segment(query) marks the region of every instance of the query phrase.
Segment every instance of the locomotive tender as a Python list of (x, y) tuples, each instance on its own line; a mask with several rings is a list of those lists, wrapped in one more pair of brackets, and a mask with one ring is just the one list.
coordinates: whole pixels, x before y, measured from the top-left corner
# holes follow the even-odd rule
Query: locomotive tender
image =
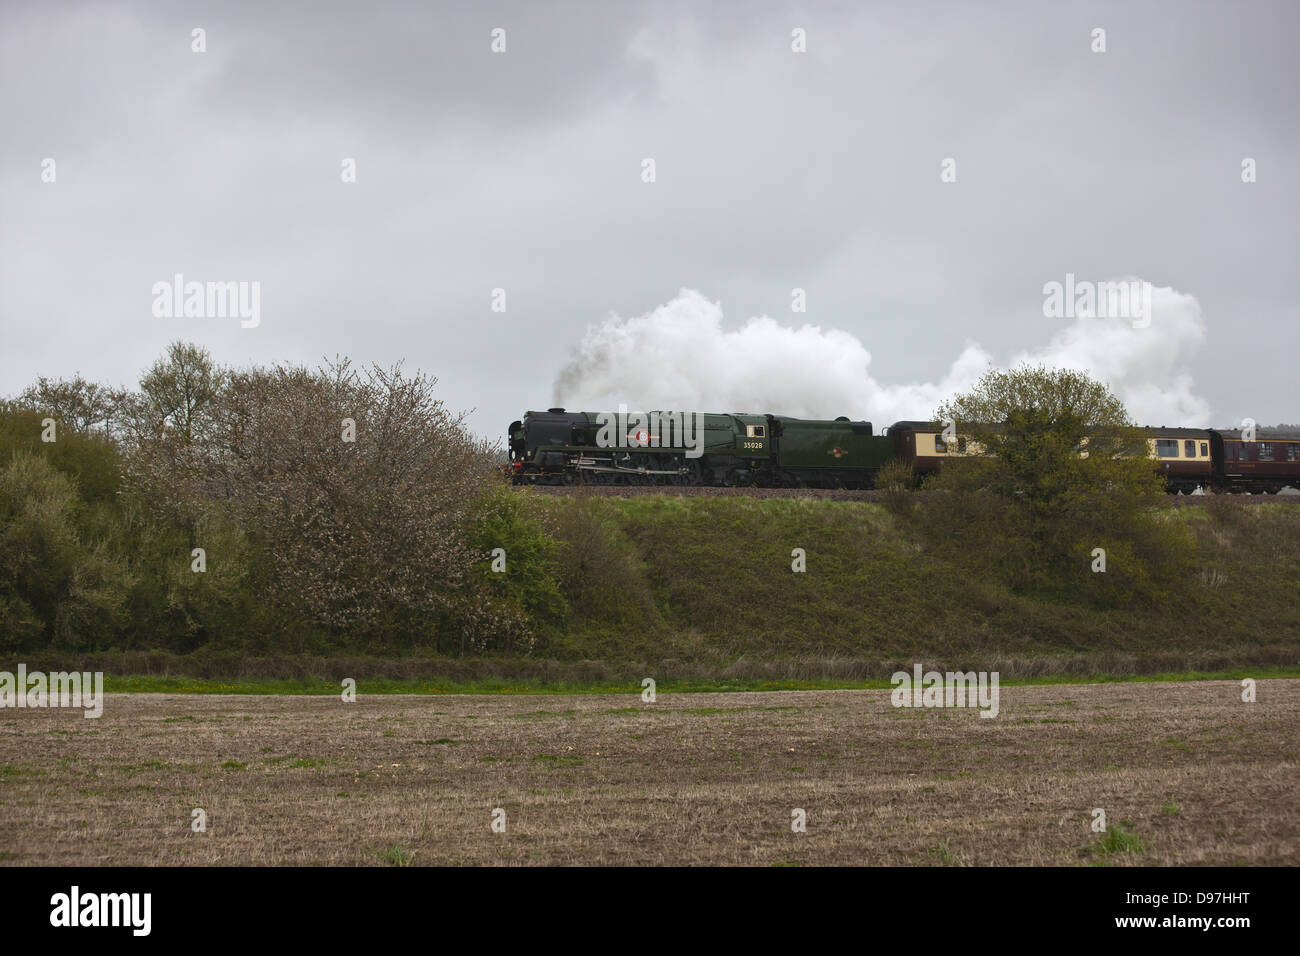
[[(629, 416), (552, 409), (528, 412), (508, 427), (509, 473), (514, 484), (576, 484), (693, 485), (872, 489), (881, 466), (896, 459), (911, 465), (918, 476), (939, 469), (945, 459), (979, 453), (962, 438), (945, 442), (941, 423), (900, 420), (877, 436), (870, 421), (802, 419), (772, 414), (651, 413)], [(1249, 442), (1236, 433), (1205, 429), (1149, 427), (1145, 429), (1151, 459), (1164, 475), (1170, 492), (1191, 492), (1198, 487), (1223, 491), (1276, 492), (1288, 485), (1300, 488), (1300, 433), (1264, 436)]]

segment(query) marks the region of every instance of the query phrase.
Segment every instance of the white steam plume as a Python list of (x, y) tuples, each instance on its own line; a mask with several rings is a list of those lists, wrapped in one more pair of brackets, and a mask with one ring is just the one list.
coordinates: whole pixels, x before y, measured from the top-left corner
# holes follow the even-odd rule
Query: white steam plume
[[(974, 385), (982, 373), (997, 362), (977, 344), (968, 343), (939, 381), (885, 385), (870, 374), (871, 354), (856, 335), (812, 325), (786, 326), (767, 316), (751, 318), (735, 331), (724, 330), (721, 306), (695, 291), (683, 289), (674, 299), (644, 315), (625, 319), (616, 315), (587, 332), (553, 386), (555, 405), (601, 411), (625, 402), (633, 410), (678, 409), (725, 412), (770, 412), (808, 418), (868, 418), (880, 427), (901, 419), (928, 419), (940, 402)], [(1151, 288), (1150, 326), (1136, 329), (1128, 318), (1074, 318), (1042, 347), (1021, 352), (1002, 365), (1009, 368), (1022, 362), (1082, 370), (1112, 387), (1138, 423), (1208, 427), (1209, 405), (1195, 395), (1185, 362), (1205, 341), (1205, 328), (1197, 299), (1169, 288)]]

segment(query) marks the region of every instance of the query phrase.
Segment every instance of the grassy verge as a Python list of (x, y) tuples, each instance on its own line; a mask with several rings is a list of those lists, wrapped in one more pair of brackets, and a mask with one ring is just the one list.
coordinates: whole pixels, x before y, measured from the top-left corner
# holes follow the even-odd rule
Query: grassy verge
[[(580, 682), (526, 682), (503, 680), (456, 681), (378, 680), (358, 681), (357, 694), (404, 694), (413, 695), (466, 694), (640, 694), (640, 683)], [(320, 680), (253, 680), (213, 681), (182, 677), (130, 676), (105, 676), (105, 691), (111, 693), (229, 694), (268, 695), (340, 695), (340, 683)], [(1000, 680), (1000, 686), (1072, 685), (1081, 684), (1289, 678), (1300, 678), (1300, 666), (1226, 670), (1214, 672), (1187, 671), (1145, 675), (1048, 675)], [(892, 685), (888, 679), (852, 680), (710, 680), (667, 680), (656, 684), (657, 693), (709, 693), (794, 690), (889, 689)]]

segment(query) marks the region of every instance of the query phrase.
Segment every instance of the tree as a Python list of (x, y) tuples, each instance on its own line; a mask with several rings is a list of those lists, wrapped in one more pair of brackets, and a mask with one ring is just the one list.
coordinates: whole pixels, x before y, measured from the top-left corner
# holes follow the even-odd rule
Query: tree
[(84, 433), (97, 428), (112, 435), (117, 427), (126, 392), (88, 381), (78, 374), (71, 380), (40, 378), (20, 395), (16, 402), (18, 406), (53, 417), (63, 426)]
[(213, 364), (209, 351), (199, 346), (176, 341), (169, 346), (165, 358), (158, 360), (141, 379), (140, 388), (157, 423), (174, 430), (186, 443), (192, 441), (197, 422), (219, 392), (224, 373)]
[(213, 408), (214, 426), (203, 471), (203, 492), (220, 502), (256, 540), (273, 600), (327, 629), (367, 640), (432, 641), (438, 628), (448, 626), (477, 557), (464, 533), (466, 515), (486, 480), (484, 448), (467, 433), (462, 416), (453, 414), (433, 395), (437, 379), (374, 366), (360, 372), (343, 359), (314, 370), (288, 365), (230, 373)]
[[(436, 378), (375, 366), (358, 371), (345, 358), (313, 369), (290, 365), (235, 370), (219, 367), (202, 347), (176, 341), (142, 376), (139, 392), (119, 393), (83, 381), (40, 380), (18, 399), (0, 406), (0, 647), (85, 646), (109, 640), (186, 650), (204, 646), (291, 651), (336, 642), (361, 651), (416, 644), (439, 649), (527, 651), (536, 639), (529, 612), (551, 622), (565, 611), (551, 581), (533, 580), (532, 570), (549, 568), (540, 533), (523, 514), (479, 497), (494, 478), (491, 453), (435, 395)], [(484, 556), (477, 538), (508, 535), (513, 575), (506, 581), (476, 566)], [(56, 441), (43, 440), (45, 416), (60, 421)]]
[[(932, 491), (921, 519), (933, 546), (962, 563), (979, 565), (1001, 576), (1011, 587), (1063, 596), (1087, 596), (1103, 604), (1124, 603), (1174, 583), (1192, 548), (1190, 537), (1161, 515), (1166, 503), (1163, 479), (1151, 463), (1145, 436), (1132, 424), (1121, 401), (1104, 385), (1077, 371), (1024, 366), (1008, 371), (990, 370), (971, 391), (940, 405), (935, 417), (952, 425), (974, 455), (949, 461), (925, 486)], [(1100, 555), (1106, 571), (1095, 570)]]
[(139, 392), (122, 401), (122, 416), (129, 450), (125, 470), (129, 485), (152, 499), (154, 513), (185, 526), (192, 532), (198, 519), (197, 504), (203, 493), (200, 483), (215, 451), (215, 405), (230, 373), (214, 364), (206, 348), (177, 341), (170, 344), (164, 357), (155, 362), (141, 377)]

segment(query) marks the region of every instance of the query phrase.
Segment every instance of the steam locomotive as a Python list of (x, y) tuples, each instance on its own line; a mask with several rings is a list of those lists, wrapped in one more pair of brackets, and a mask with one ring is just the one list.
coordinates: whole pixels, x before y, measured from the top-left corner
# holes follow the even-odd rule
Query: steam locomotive
[[(655, 412), (643, 413), (590, 413), (555, 408), (529, 412), (508, 427), (508, 472), (514, 484), (573, 484), (692, 485), (872, 489), (879, 469), (894, 459), (911, 465), (917, 476), (939, 469), (946, 459), (978, 453), (960, 437), (946, 441), (941, 423), (901, 420), (877, 435), (870, 421), (803, 419), (772, 414)], [(1204, 429), (1149, 427), (1144, 429), (1151, 457), (1172, 492), (1190, 492), (1197, 489), (1275, 493), (1287, 485), (1300, 488), (1300, 433), (1271, 433), (1252, 442), (1233, 432)]]

